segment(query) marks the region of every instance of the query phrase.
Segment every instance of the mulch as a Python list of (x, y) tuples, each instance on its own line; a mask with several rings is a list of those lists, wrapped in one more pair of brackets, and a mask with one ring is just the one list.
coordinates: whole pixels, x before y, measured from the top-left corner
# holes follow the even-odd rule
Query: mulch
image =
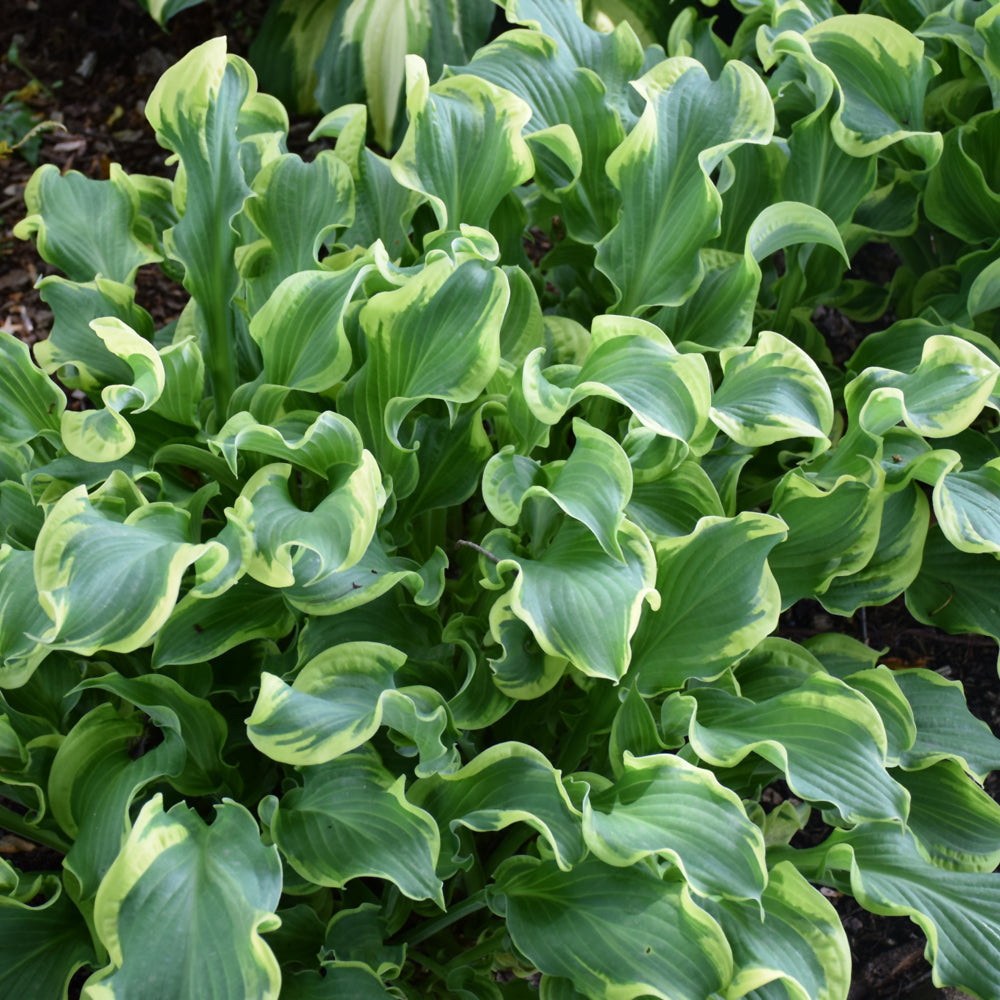
[[(226, 33), (230, 51), (244, 55), (266, 7), (264, 0), (249, 0), (234, 15), (230, 4), (203, 4), (180, 13), (164, 32), (131, 0), (5, 0), (0, 26), (0, 96), (18, 93), (38, 118), (58, 122), (63, 128), (42, 135), (36, 161), (78, 171), (94, 179), (107, 178), (111, 163), (118, 162), (131, 173), (167, 174), (166, 151), (159, 147), (143, 115), (145, 100), (161, 73), (192, 47), (211, 37)], [(801, 601), (782, 616), (780, 634), (799, 640), (830, 630), (844, 631), (884, 652), (883, 661), (896, 666), (924, 666), (963, 682), (971, 709), (1000, 736), (1000, 683), (995, 642), (980, 636), (951, 636), (913, 620), (901, 599), (846, 620), (829, 615), (815, 602)], [(848, 934), (856, 968), (849, 1000), (956, 1000), (957, 991), (934, 988), (923, 952), (925, 941), (921, 931), (906, 918), (881, 918), (865, 912), (851, 898), (832, 895)], [(32, 286), (50, 270), (37, 256), (32, 244), (15, 239), (11, 228), (23, 215), (23, 189), (34, 167), (19, 155), (0, 162), (0, 327), (30, 344), (48, 334), (52, 316)], [(139, 270), (138, 298), (160, 325), (177, 315), (186, 299), (182, 291), (153, 266)], [(25, 870), (57, 868), (61, 855), (0, 832), (0, 853)], [(836, 358), (848, 355), (867, 330), (827, 311), (821, 325)], [(885, 254), (875, 257), (868, 278), (882, 282)], [(299, 120), (293, 127), (301, 145), (310, 123)], [(1000, 776), (992, 775), (986, 789), (998, 798)]]

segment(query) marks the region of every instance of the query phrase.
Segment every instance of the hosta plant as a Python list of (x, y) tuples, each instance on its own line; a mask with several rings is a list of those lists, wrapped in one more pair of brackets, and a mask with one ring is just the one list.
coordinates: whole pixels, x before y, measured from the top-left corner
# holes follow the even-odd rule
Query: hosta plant
[[(407, 132), (391, 159), (366, 148), (366, 107), (335, 108), (314, 130), (329, 146), (308, 162), (286, 151), (287, 115), (219, 38), (194, 50), (158, 82), (145, 110), (176, 168), (172, 181), (113, 169), (105, 182), (42, 166), (31, 180), (19, 229), (56, 272), (39, 282), (54, 325), (34, 351), (0, 333), (0, 827), (64, 854), (61, 869), (27, 873), (0, 859), (0, 984), (4, 996), (61, 997), (84, 966), (83, 998), (443, 998), (844, 1000), (851, 980), (849, 949), (829, 891), (849, 893), (875, 914), (906, 914), (926, 932), (935, 980), (989, 1000), (1000, 997), (1000, 811), (981, 784), (1000, 763), (1000, 742), (968, 711), (961, 686), (925, 668), (889, 670), (877, 651), (837, 633), (798, 643), (774, 635), (780, 612), (805, 597), (844, 617), (903, 595), (914, 617), (952, 631), (1000, 635), (1000, 454), (995, 443), (1000, 315), (997, 8), (968, 2), (885, 3), (856, 15), (824, 2), (749, 3), (731, 40), (691, 13), (675, 19), (666, 47), (643, 48), (628, 21), (603, 34), (584, 24), (570, 0), (505, 0), (511, 29), (436, 80), (418, 56), (405, 59)], [(190, 296), (181, 316), (158, 329), (135, 292), (138, 269), (157, 265)], [(813, 321), (820, 305), (880, 326), (838, 365)], [(887, 242), (903, 263), (887, 286), (848, 270), (859, 249)]]
[[(420, 54), (436, 76), (445, 64), (464, 63), (486, 39), (497, 9), (491, 0), (273, 0), (248, 53), (264, 89), (278, 96), (291, 110), (303, 112), (328, 111), (354, 100), (368, 103), (372, 137), (385, 149), (393, 148), (406, 127), (402, 107), (405, 54)], [(137, 0), (161, 26), (184, 9), (200, 4), (204, 0)]]
[[(368, 104), (370, 135), (386, 150), (394, 149), (405, 132), (406, 122), (403, 112), (404, 56), (409, 53), (422, 56), (435, 80), (445, 64), (465, 64), (490, 33), (497, 8), (492, 0), (273, 0), (251, 46), (249, 57), (264, 89), (280, 98), (290, 109), (301, 112), (329, 111), (356, 100)], [(588, 0), (581, 11), (588, 23), (610, 29), (616, 20), (627, 19), (648, 44), (666, 36), (681, 5), (657, 0)], [(161, 26), (184, 9), (200, 4), (204, 0), (137, 0)]]

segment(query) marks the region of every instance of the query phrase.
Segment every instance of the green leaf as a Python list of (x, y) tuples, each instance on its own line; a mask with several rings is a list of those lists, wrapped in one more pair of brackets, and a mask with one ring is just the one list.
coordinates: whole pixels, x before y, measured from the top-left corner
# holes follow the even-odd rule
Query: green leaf
[(453, 507), (470, 498), (479, 485), (484, 466), (493, 449), (483, 423), (483, 405), (473, 405), (455, 418), (444, 415), (438, 417), (422, 414), (414, 421), (412, 443), (419, 446), (416, 453), (420, 476), (415, 491), (401, 502), (396, 515), (399, 520), (410, 520), (427, 511)]
[(343, 997), (350, 997), (354, 1000), (399, 1000), (401, 994), (394, 990), (387, 990), (376, 973), (365, 964), (353, 962), (323, 962), (323, 974), (310, 970), (286, 975), (282, 982), (281, 1000), (338, 1000)]
[(557, 43), (556, 53), (560, 61), (573, 69), (580, 67), (587, 68), (603, 81), (607, 89), (609, 103), (629, 128), (636, 122), (636, 116), (630, 104), (631, 82), (641, 74), (643, 63), (643, 52), (634, 32), (628, 24), (618, 24), (613, 31), (595, 30), (580, 19), (578, 5), (572, 0), (555, 0), (551, 2), (535, 0), (502, 0), (508, 20), (542, 32)]
[(918, 434), (932, 438), (951, 436), (967, 428), (979, 414), (994, 389), (1000, 369), (996, 362), (970, 343), (949, 335), (935, 335), (925, 341), (918, 366), (908, 373), (871, 366), (845, 387), (845, 401), (850, 414), (856, 414), (864, 402), (875, 393), (887, 405), (892, 405), (899, 411), (896, 418)]
[[(214, 822), (207, 826), (193, 809), (180, 802), (165, 813), (158, 794), (144, 805), (128, 838), (98, 892), (94, 913), (96, 931), (110, 958), (107, 966), (93, 975), (83, 987), (85, 1000), (115, 1000), (150, 991), (159, 996), (197, 995), (208, 1000), (237, 1000), (248, 996), (277, 1000), (281, 979), (278, 963), (259, 935), (278, 926), (274, 916), (281, 890), (281, 872), (277, 849), (262, 846), (256, 823), (243, 807), (231, 801), (215, 806)], [(156, 949), (148, 948), (150, 940), (160, 941)], [(164, 927), (172, 928), (169, 937), (160, 933)]]
[(354, 216), (354, 192), (350, 168), (330, 150), (323, 150), (312, 160), (306, 163), (296, 154), (284, 154), (264, 164), (252, 183), (253, 196), (246, 203), (244, 211), (260, 238), (237, 251), (237, 266), (246, 280), (251, 314), (256, 313), (282, 281), (299, 272), (319, 269), (318, 254), (324, 241), (333, 242), (335, 231), (350, 226)]
[(648, 695), (681, 688), (689, 677), (713, 678), (747, 654), (776, 626), (780, 599), (777, 585), (766, 563), (768, 554), (785, 535), (785, 528), (779, 520), (754, 512), (745, 512), (732, 519), (711, 516), (701, 519), (691, 534), (659, 541), (656, 546), (656, 589), (660, 596), (659, 610), (646, 610), (633, 641), (633, 672), (639, 692)]
[(171, 17), (183, 10), (203, 2), (203, 0), (136, 0), (141, 5), (159, 25), (164, 26)]
[[(575, 240), (592, 245), (614, 226), (620, 199), (604, 168), (609, 156), (624, 138), (624, 129), (607, 91), (608, 83), (585, 65), (581, 66), (573, 49), (536, 31), (510, 30), (479, 51), (462, 73), (476, 75), (517, 95), (531, 107), (531, 118), (523, 128), (535, 162), (535, 182), (545, 197), (557, 203), (568, 234)], [(544, 89), (534, 84), (536, 80), (545, 80)]]
[(187, 512), (168, 503), (143, 504), (120, 520), (104, 515), (81, 486), (69, 491), (52, 507), (38, 539), (34, 557), (34, 568), (40, 603), (53, 624), (37, 638), (51, 648), (68, 649), (90, 656), (99, 649), (127, 652), (147, 644), (171, 614), (185, 570), (200, 560), (215, 561), (221, 548), (214, 543), (195, 545), (187, 541), (189, 520)]
[(352, 364), (351, 350), (343, 326), (344, 315), (358, 285), (371, 266), (362, 260), (342, 271), (305, 270), (285, 278), (250, 322), (249, 332), (260, 348), (263, 358), (265, 380), (270, 383), (304, 391), (322, 392), (331, 388), (347, 374)]
[(763, 330), (753, 348), (726, 348), (719, 353), (724, 377), (712, 400), (711, 419), (722, 431), (739, 444), (749, 447), (757, 447), (796, 437), (815, 438), (817, 450), (828, 445), (828, 438), (833, 422), (833, 403), (829, 388), (815, 362), (800, 348), (779, 334)]
[(884, 498), (876, 548), (866, 565), (854, 574), (834, 578), (819, 599), (830, 612), (850, 617), (859, 607), (884, 605), (897, 597), (911, 585), (919, 572), (929, 523), (929, 505), (925, 495), (916, 484), (911, 483), (901, 491), (887, 494)]
[(906, 791), (889, 777), (885, 769), (887, 746), (884, 726), (877, 712), (867, 699), (834, 677), (814, 673), (797, 688), (756, 703), (718, 689), (698, 688), (691, 693), (697, 704), (689, 732), (693, 749), (702, 759), (719, 766), (732, 767), (753, 751), (783, 771), (794, 794), (809, 801), (830, 803), (847, 823), (886, 818), (906, 819), (909, 797)]
[[(867, 14), (828, 17), (809, 28), (803, 36), (813, 56), (833, 73), (840, 100), (831, 125), (837, 145), (855, 157), (869, 155), (901, 141), (931, 167), (940, 155), (942, 141), (940, 134), (923, 130), (923, 103), (927, 87), (938, 68), (925, 54), (923, 42), (904, 28), (888, 19)], [(783, 37), (774, 48), (778, 51)]]
[(1000, 112), (988, 111), (975, 117), (946, 133), (941, 159), (928, 176), (924, 200), (925, 210), (930, 221), (970, 244), (995, 241), (1000, 218), (1000, 184), (994, 167), (995, 151), (1000, 137)]
[(839, 1000), (846, 995), (851, 979), (851, 956), (848, 941), (839, 917), (830, 902), (818, 892), (787, 862), (780, 862), (769, 869), (767, 886), (761, 898), (762, 913), (756, 905), (726, 900), (706, 900), (703, 905), (718, 922), (732, 948), (737, 974), (730, 988), (732, 994), (746, 991), (748, 995), (768, 996), (772, 991), (761, 989), (765, 984), (779, 983), (791, 1000)]
[[(439, 872), (450, 874), (469, 865), (474, 855), (460, 838), (460, 827), (481, 833), (503, 829), (524, 822), (544, 838), (559, 868), (568, 871), (583, 860), (586, 852), (581, 831), (580, 813), (573, 805), (560, 780), (561, 775), (541, 752), (523, 743), (509, 742), (492, 745), (459, 770), (449, 774), (437, 774), (416, 782), (411, 789), (411, 799), (434, 816), (441, 829), (443, 841)], [(450, 853), (447, 841), (449, 830), (451, 835)]]
[(223, 456), (234, 475), (239, 471), (238, 459), (241, 451), (254, 452), (288, 462), (319, 476), (335, 478), (335, 474), (358, 468), (363, 462), (363, 445), (356, 427), (347, 419), (330, 410), (318, 414), (308, 410), (298, 410), (273, 417), (263, 424), (245, 410), (235, 414), (218, 433), (208, 440), (209, 446)]
[(578, 521), (567, 518), (545, 550), (536, 558), (522, 556), (512, 546), (515, 540), (511, 533), (498, 528), (482, 544), (498, 562), (491, 578), (491, 588), (501, 586), (504, 573), (518, 572), (510, 588), (510, 610), (528, 626), (543, 651), (551, 656), (565, 657), (587, 675), (618, 680), (626, 673), (631, 656), (628, 642), (636, 630), (644, 601), (652, 594), (655, 569), (652, 548), (644, 533), (625, 520), (616, 537), (625, 558), (622, 562), (607, 554), (589, 529)]
[(708, 426), (708, 413), (711, 400), (711, 381), (705, 359), (698, 354), (680, 354), (659, 329), (644, 321), (624, 316), (597, 316), (593, 321), (589, 351), (582, 366), (558, 366), (543, 370), (541, 365), (546, 349), (540, 348), (532, 352), (525, 361), (523, 376), (524, 395), (532, 414), (545, 423), (555, 425), (572, 406), (592, 395), (621, 402), (631, 410), (642, 425), (661, 435), (690, 444), (696, 449), (707, 450), (712, 432)]
[(347, 102), (366, 99), (370, 110), (376, 141), (385, 150), (392, 148), (403, 77), (404, 59), (407, 53), (419, 53), (427, 60), (430, 78), (438, 79), (444, 64), (460, 65), (484, 41), (492, 20), (492, 6), (484, 0), (473, 0), (460, 6), (441, 0), (419, 3), (408, 0), (402, 8), (377, 0), (345, 0), (337, 5), (336, 14), (328, 31), (324, 31), (325, 44), (314, 63), (318, 80), (316, 99), (325, 111)]
[(5, 331), (0, 330), (0, 396), (4, 401), (4, 408), (0, 415), (0, 438), (10, 445), (26, 443), (39, 436), (51, 438), (58, 432), (60, 417), (66, 405), (65, 397), (56, 384), (33, 364), (27, 346)]
[(339, 962), (364, 962), (380, 977), (394, 979), (400, 975), (406, 955), (406, 946), (402, 944), (394, 945), (386, 944), (387, 931), (386, 922), (380, 907), (371, 903), (365, 903), (353, 909), (341, 910), (332, 917), (326, 929), (323, 951), (324, 955), (334, 955)]
[(688, 535), (694, 531), (699, 520), (704, 517), (723, 517), (725, 512), (715, 487), (701, 465), (692, 460), (686, 460), (664, 477), (634, 484), (626, 510), (629, 519), (637, 524), (654, 543), (670, 538)]
[(699, 251), (704, 276), (696, 290), (678, 306), (661, 308), (654, 317), (656, 323), (669, 330), (681, 345), (693, 345), (700, 349), (714, 350), (746, 344), (753, 334), (754, 313), (761, 277), (759, 267), (753, 258), (710, 248)]
[(788, 165), (783, 178), (782, 193), (784, 197), (810, 205), (822, 211), (839, 227), (850, 222), (857, 206), (874, 189), (876, 182), (876, 159), (875, 155), (859, 157), (843, 150), (835, 140), (834, 126), (836, 111), (827, 103), (822, 110), (804, 117), (793, 125), (788, 143), (789, 154)]
[(255, 747), (273, 760), (299, 765), (323, 764), (365, 744), (383, 724), (415, 740), (421, 759), (416, 771), (419, 775), (449, 768), (454, 754), (440, 740), (450, 722), (442, 698), (434, 689), (420, 687), (396, 688), (394, 676), (407, 660), (403, 652), (378, 643), (358, 641), (332, 647), (306, 665), (290, 687), (272, 673), (262, 673), (259, 695), (247, 724), (248, 737)]
[(251, 44), (249, 58), (259, 77), (262, 90), (279, 98), (289, 109), (301, 113), (309, 113), (318, 110), (315, 94), (318, 80), (315, 65), (328, 37), (340, 4), (322, 0), (280, 0), (269, 7), (262, 23)]
[(968, 291), (967, 308), (970, 318), (997, 308), (1000, 303), (1000, 262), (993, 260), (976, 275)]
[(254, 74), (242, 59), (226, 56), (226, 38), (216, 38), (192, 50), (162, 76), (146, 103), (146, 114), (161, 144), (178, 154), (181, 175), (174, 188), (174, 202), (181, 220), (162, 235), (166, 252), (184, 267), (184, 284), (196, 302), (203, 335), (201, 345), (215, 401), (217, 426), (221, 425), (237, 381), (237, 346), (244, 331), (231, 305), (240, 281), (233, 258), (239, 241), (232, 222), (252, 192), (245, 177), (240, 152), (252, 144), (248, 136), (245, 146), (237, 132), (241, 110), (267, 113), (287, 130), (287, 116), (277, 103), (256, 94)]
[(802, 199), (775, 202), (762, 209), (748, 228), (746, 239), (746, 252), (758, 264), (779, 250), (793, 245), (826, 246), (838, 252), (845, 264), (849, 264), (848, 254), (834, 218), (827, 212)]
[(281, 639), (292, 630), (295, 620), (280, 592), (249, 579), (242, 579), (221, 594), (208, 599), (196, 594), (186, 595), (176, 606), (157, 634), (154, 644), (152, 662), (155, 669), (168, 665), (193, 664), (210, 660), (235, 646), (255, 638)]
[(649, 306), (678, 305), (691, 295), (702, 278), (702, 265), (696, 252), (718, 233), (722, 201), (708, 174), (728, 153), (743, 143), (768, 143), (773, 129), (773, 108), (760, 77), (741, 62), (728, 62), (718, 80), (712, 81), (703, 67), (694, 60), (678, 57), (661, 62), (636, 84), (648, 102), (641, 120), (606, 162), (609, 177), (622, 196), (622, 217), (612, 231), (597, 244), (597, 268), (609, 277), (618, 294), (615, 311), (636, 315)]
[(997, 508), (1000, 501), (1000, 459), (994, 459), (977, 469), (964, 472), (947, 472), (935, 485), (933, 493), (934, 510), (937, 522), (945, 536), (959, 551), (973, 553), (1000, 553), (1000, 513)]
[(973, 716), (969, 710), (961, 684), (944, 678), (932, 671), (924, 669), (912, 669), (893, 672), (896, 682), (910, 704), (916, 724), (917, 740), (901, 757), (901, 766), (907, 769), (921, 769), (942, 760), (956, 760), (977, 780), (983, 782), (990, 772), (1000, 768), (1000, 742), (985, 723)]
[(589, 848), (602, 862), (619, 867), (631, 866), (649, 855), (657, 855), (676, 864), (693, 890), (699, 894), (739, 899), (759, 899), (767, 881), (763, 838), (758, 827), (749, 820), (737, 795), (719, 783), (711, 772), (694, 766), (676, 756), (661, 754), (638, 758), (625, 754), (624, 771), (612, 787), (603, 792), (595, 792), (584, 802), (584, 834)]
[(127, 679), (117, 674), (84, 679), (74, 690), (81, 691), (100, 689), (116, 695), (138, 707), (162, 730), (176, 732), (183, 742), (186, 758), (183, 771), (178, 774), (170, 772), (170, 783), (185, 795), (196, 796), (241, 789), (237, 770), (223, 760), (222, 753), (228, 734), (228, 727), (224, 718), (210, 702), (189, 692), (171, 677), (159, 674)]
[(906, 788), (912, 799), (907, 825), (919, 847), (937, 867), (961, 871), (993, 872), (1000, 861), (1000, 805), (966, 774), (961, 765), (951, 760), (943, 760), (920, 770), (898, 770), (893, 772), (894, 779)]
[(462, 224), (487, 228), (494, 210), (508, 192), (530, 179), (534, 168), (532, 156), (520, 133), (532, 110), (517, 96), (474, 76), (448, 77), (430, 87), (426, 64), (414, 55), (407, 58), (407, 108), (411, 124), (392, 163), (393, 174), (401, 184), (428, 197), (440, 228), (456, 230)]
[(32, 552), (15, 550), (6, 545), (0, 545), (0, 688), (14, 688), (25, 684), (49, 652), (45, 644), (34, 637), (44, 633), (51, 625), (51, 620), (41, 605), (35, 588)]
[(891, 823), (866, 823), (847, 833), (836, 831), (824, 846), (825, 865), (849, 870), (852, 894), (869, 910), (883, 915), (907, 915), (928, 935), (926, 954), (934, 966), (933, 978), (935, 985), (951, 985), (987, 998), (994, 990), (996, 964), (1000, 953), (1000, 882), (994, 874), (945, 871), (929, 863), (919, 851), (912, 835)]
[(627, 690), (621, 698), (621, 704), (615, 716), (609, 739), (609, 755), (611, 767), (616, 779), (624, 773), (624, 762), (626, 751), (635, 757), (657, 754), (665, 745), (661, 740), (650, 707), (632, 685)]
[(72, 282), (89, 282), (99, 277), (131, 285), (139, 266), (160, 260), (160, 255), (142, 242), (139, 236), (139, 193), (119, 165), (112, 163), (109, 181), (93, 181), (75, 170), (62, 174), (54, 164), (43, 164), (30, 178), (24, 194), (28, 216), (15, 226), (15, 235), (24, 240), (35, 234), (39, 254), (48, 262), (59, 267)]
[(858, 374), (867, 368), (878, 367), (888, 368), (901, 372), (912, 372), (920, 365), (925, 346), (933, 337), (945, 334), (969, 342), (994, 361), (1000, 362), (1000, 350), (993, 341), (972, 329), (954, 324), (945, 324), (922, 318), (911, 318), (898, 321), (885, 330), (866, 336), (845, 366), (851, 373)]
[(483, 499), (491, 513), (500, 523), (510, 526), (517, 524), (525, 504), (530, 498), (544, 498), (552, 501), (567, 514), (588, 527), (607, 554), (621, 560), (625, 560), (617, 538), (632, 485), (632, 471), (625, 453), (614, 439), (579, 419), (574, 419), (571, 427), (575, 442), (569, 459), (543, 466), (529, 458), (515, 454), (512, 446), (503, 449), (487, 463), (483, 476)]
[[(29, 996), (64, 997), (73, 974), (79, 967), (95, 962), (93, 947), (84, 918), (63, 889), (58, 876), (48, 875), (26, 877), (0, 858), (0, 987), (7, 996)], [(37, 899), (38, 895), (45, 897), (40, 903)]]
[[(779, 250), (801, 244), (807, 244), (798, 254), (799, 259), (805, 258), (816, 245), (830, 246), (846, 258), (846, 251), (839, 233), (832, 220), (820, 210), (799, 202), (785, 201), (765, 205), (746, 229), (742, 257), (719, 249), (704, 249), (699, 252), (705, 269), (704, 278), (692, 295), (679, 306), (663, 308), (656, 316), (657, 323), (672, 331), (676, 340), (711, 349), (738, 348), (747, 343), (753, 332), (754, 311), (762, 280), (760, 263)], [(772, 147), (744, 146), (741, 150), (767, 149)]]
[(443, 551), (438, 547), (423, 565), (405, 557), (389, 557), (377, 541), (373, 540), (360, 560), (347, 570), (328, 574), (309, 586), (293, 585), (283, 590), (284, 599), (294, 608), (316, 615), (332, 615), (361, 606), (375, 600), (400, 583), (409, 590), (415, 603), (422, 606), (435, 605), (439, 600), (445, 584), (444, 573), (448, 561)]
[(473, 402), (481, 394), (500, 363), (499, 334), (509, 295), (504, 272), (473, 258), (457, 265), (443, 255), (427, 264), (401, 288), (372, 296), (360, 312), (360, 322), (368, 345), (367, 359), (338, 396), (338, 410), (354, 421), (385, 474), (391, 474), (397, 495), (403, 498), (414, 490), (417, 467), (412, 451), (398, 439), (406, 417), (423, 399), (440, 399), (449, 404)]
[(553, 863), (526, 857), (510, 858), (497, 870), (492, 905), (504, 912), (514, 944), (546, 975), (568, 978), (581, 993), (596, 1000), (628, 1000), (651, 995), (666, 1000), (699, 1000), (726, 987), (732, 974), (732, 953), (717, 923), (694, 903), (684, 883), (666, 882), (645, 867), (613, 868), (591, 858), (564, 873)]
[(377, 518), (386, 500), (377, 466), (369, 453), (362, 452), (360, 459), (341, 484), (322, 498), (313, 510), (303, 510), (291, 499), (293, 468), (286, 464), (267, 465), (254, 474), (245, 486), (242, 497), (249, 504), (242, 517), (253, 536), (254, 550), (246, 565), (246, 573), (268, 587), (311, 586), (334, 573), (343, 571), (356, 564), (363, 556), (374, 534)]
[(164, 383), (161, 393), (151, 407), (152, 412), (159, 414), (173, 422), (191, 427), (201, 427), (200, 405), (204, 394), (205, 372), (204, 360), (196, 339), (193, 335), (174, 342), (158, 351), (159, 358), (164, 370)]
[(51, 766), (48, 795), (54, 817), (75, 842), (65, 861), (65, 868), (76, 877), (82, 898), (92, 898), (105, 878), (130, 829), (129, 807), (140, 789), (160, 776), (181, 774), (187, 754), (178, 726), (164, 727), (163, 741), (133, 761), (131, 754), (146, 734), (146, 725), (139, 717), (119, 718), (111, 704), (105, 703), (91, 710), (73, 728), (60, 745)]
[(93, 321), (114, 317), (146, 339), (152, 340), (153, 323), (149, 314), (134, 302), (135, 290), (127, 285), (101, 278), (88, 283), (76, 284), (57, 276), (48, 276), (38, 283), (39, 294), (53, 312), (53, 325), (49, 337), (35, 345), (34, 351), (39, 367), (50, 374), (59, 371), (61, 381), (70, 388), (80, 388), (90, 393), (112, 383), (126, 383), (133, 373), (124, 359), (112, 353), (104, 341), (89, 324)]
[(769, 509), (769, 514), (781, 518), (788, 527), (788, 539), (776, 546), (768, 558), (781, 592), (782, 610), (786, 609), (800, 599), (820, 597), (835, 580), (858, 573), (871, 561), (878, 543), (884, 495), (880, 485), (843, 476), (828, 490), (807, 479), (799, 470), (792, 470), (781, 479), (775, 489)]
[(126, 409), (138, 414), (150, 409), (160, 397), (165, 385), (165, 370), (160, 356), (151, 344), (119, 319), (109, 318), (92, 321), (91, 328), (104, 343), (109, 352), (122, 360), (128, 366), (130, 377), (127, 383), (107, 385), (100, 391), (104, 409), (64, 410), (61, 416), (60, 428), (64, 446), (73, 456), (95, 463), (113, 462), (122, 458), (132, 450), (136, 440), (134, 431), (122, 413)]
[(531, 628), (512, 609), (513, 598), (509, 591), (495, 601), (489, 611), (490, 633), (493, 642), (502, 646), (504, 655), (489, 660), (495, 686), (504, 696), (519, 700), (530, 700), (539, 697), (552, 689), (564, 674), (570, 662), (565, 656), (549, 653), (539, 645)]
[[(842, 677), (849, 685), (868, 699), (877, 710), (886, 732), (887, 746), (886, 765), (895, 765), (908, 756), (917, 738), (916, 724), (911, 706), (896, 680), (895, 673), (884, 665), (872, 668), (861, 669)], [(848, 647), (841, 650), (843, 656), (861, 658), (867, 654), (867, 649), (852, 649)], [(829, 669), (829, 658), (825, 658), (824, 668)], [(825, 652), (820, 645), (819, 654)]]
[(906, 591), (907, 608), (917, 620), (952, 633), (969, 632), (991, 636), (1000, 642), (1000, 628), (997, 623), (996, 587), (1000, 585), (1000, 562), (993, 554), (960, 552), (950, 543), (937, 526), (932, 526), (928, 533), (919, 574)]
[(404, 794), (404, 777), (394, 779), (370, 749), (356, 751), (320, 765), (303, 769), (303, 785), (283, 795), (270, 820), (271, 836), (294, 869), (312, 883), (340, 888), (352, 879), (365, 876), (389, 880), (411, 899), (432, 899), (444, 910), (441, 882), (434, 870), (440, 843), (437, 825), (425, 811), (409, 803)]
[(400, 184), (392, 174), (391, 161), (366, 148), (367, 112), (363, 105), (349, 104), (330, 113), (323, 118), (310, 135), (310, 141), (326, 135), (337, 138), (334, 154), (350, 167), (355, 193), (355, 212), (353, 224), (338, 236), (339, 240), (346, 248), (356, 247), (369, 248), (377, 241), (381, 241), (391, 260), (398, 261), (413, 250), (408, 237), (409, 222), (416, 209), (424, 199), (420, 194)]

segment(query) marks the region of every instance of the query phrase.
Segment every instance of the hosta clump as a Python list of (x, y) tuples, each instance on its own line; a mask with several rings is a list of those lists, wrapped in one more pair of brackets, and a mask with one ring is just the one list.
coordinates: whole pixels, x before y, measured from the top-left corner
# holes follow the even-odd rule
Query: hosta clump
[[(366, 101), (371, 118), (370, 126), (373, 138), (387, 150), (399, 141), (407, 125), (401, 110), (405, 53), (421, 54), (437, 76), (445, 64), (463, 64), (487, 38), (497, 9), (491, 0), (409, 0), (387, 4), (380, 0), (272, 0), (250, 47), (249, 59), (267, 91), (281, 98), (293, 112), (328, 111), (350, 101)], [(160, 25), (203, 0), (136, 0)]]
[[(434, 83), (419, 58), (406, 62), (408, 131), (391, 160), (365, 148), (366, 109), (350, 104), (323, 118), (314, 135), (337, 140), (308, 163), (285, 151), (286, 114), (220, 39), (197, 48), (161, 79), (146, 111), (177, 166), (173, 181), (113, 171), (103, 183), (43, 166), (30, 181), (20, 231), (59, 272), (40, 281), (54, 328), (33, 351), (1, 334), (0, 826), (65, 854), (61, 870), (30, 875), (0, 861), (0, 981), (11, 996), (62, 996), (75, 969), (89, 967), (84, 997), (336, 997), (845, 998), (850, 980), (848, 942), (821, 885), (850, 893), (875, 913), (908, 915), (926, 930), (936, 978), (988, 1000), (1000, 995), (1000, 812), (980, 784), (1000, 762), (1000, 743), (968, 712), (961, 687), (926, 669), (889, 670), (874, 650), (838, 634), (796, 643), (773, 636), (781, 609), (808, 597), (841, 616), (903, 595), (920, 620), (997, 637), (1000, 457), (992, 437), (998, 373), (996, 243), (972, 203), (986, 192), (996, 75), (991, 11), (965, 4), (856, 15), (796, 2), (755, 6), (731, 44), (694, 17), (677, 18), (662, 48), (642, 49), (627, 23), (603, 35), (583, 25), (569, 0), (507, 0), (511, 29)], [(838, 368), (811, 320), (822, 302), (863, 319), (893, 315)], [(135, 295), (136, 270), (157, 263), (190, 294), (180, 318), (158, 329)], [(847, 274), (849, 258), (870, 241), (890, 242), (905, 264), (885, 290)], [(815, 847), (790, 846), (814, 811), (831, 830)], [(524, 253), (527, 231), (553, 244), (539, 265)], [(768, 812), (761, 793), (779, 781), (792, 796)], [(72, 410), (52, 374), (93, 404)]]

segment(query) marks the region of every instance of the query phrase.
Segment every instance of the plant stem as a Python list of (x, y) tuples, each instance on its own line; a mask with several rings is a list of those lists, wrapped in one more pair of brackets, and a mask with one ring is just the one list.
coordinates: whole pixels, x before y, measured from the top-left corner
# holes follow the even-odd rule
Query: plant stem
[(214, 308), (205, 311), (206, 335), (205, 365), (210, 379), (217, 430), (225, 424), (230, 400), (236, 387), (235, 331), (232, 326), (228, 303), (218, 304), (213, 297)]
[(774, 331), (782, 334), (787, 328), (792, 309), (798, 303), (805, 283), (804, 274), (800, 265), (798, 253), (786, 256), (787, 268), (780, 291), (773, 321)]
[(484, 894), (481, 890), (477, 895), (468, 897), (462, 902), (456, 905), (440, 917), (421, 926), (406, 941), (407, 946), (415, 945), (420, 943), (467, 916), (486, 906)]
[(7, 807), (0, 806), (0, 828), (26, 840), (51, 848), (64, 854), (68, 853), (72, 845), (57, 835), (44, 829), (25, 822), (23, 818)]
[(471, 949), (462, 952), (457, 955), (445, 966), (445, 970), (449, 972), (459, 966), (470, 964), (478, 959), (495, 952), (498, 945), (507, 932), (506, 927), (502, 927)]
[(411, 961), (425, 968), (433, 974), (444, 983), (448, 973), (445, 968), (422, 953), (407, 950), (407, 960)]

